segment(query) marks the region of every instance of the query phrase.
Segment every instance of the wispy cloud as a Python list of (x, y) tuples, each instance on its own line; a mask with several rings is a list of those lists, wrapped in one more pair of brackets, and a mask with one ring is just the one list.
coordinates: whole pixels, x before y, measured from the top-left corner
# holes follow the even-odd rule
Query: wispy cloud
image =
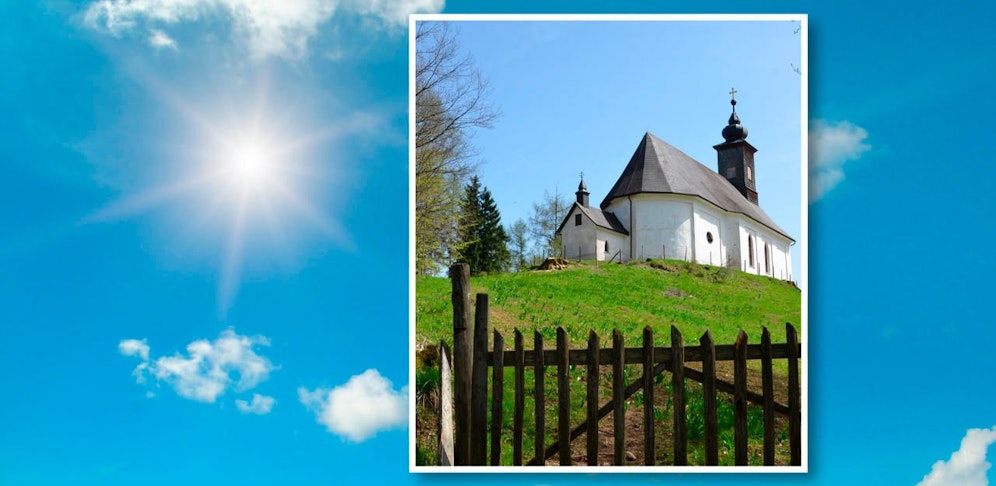
[(869, 135), (866, 130), (847, 121), (830, 122), (822, 120), (817, 120), (812, 123), (809, 134), (809, 150), (810, 154), (809, 169), (809, 201), (814, 202), (821, 198), (845, 179), (844, 165), (850, 161), (856, 160), (871, 148), (865, 141)]
[(148, 39), (149, 46), (159, 49), (167, 49), (178, 50), (175, 40), (161, 30), (157, 29), (151, 29)]
[(144, 361), (148, 361), (150, 348), (147, 344), (145, 339), (140, 340), (132, 339), (127, 339), (119, 342), (119, 352), (126, 356), (133, 356), (137, 355)]
[(381, 376), (376, 369), (368, 369), (364, 373), (351, 377), (346, 384), (330, 389), (320, 388), (310, 391), (304, 388), (298, 388), (299, 400), (316, 414), (317, 421), (326, 426), (329, 431), (353, 442), (361, 442), (367, 440), (381, 430), (404, 426), (407, 420), (406, 389), (395, 391), (390, 381)]
[(986, 459), (987, 449), (996, 439), (996, 426), (990, 429), (969, 429), (961, 442), (960, 448), (952, 454), (948, 461), (936, 461), (930, 472), (916, 486), (988, 486), (986, 471), (992, 466)]
[(375, 18), (389, 28), (404, 26), (409, 13), (439, 12), (443, 7), (445, 0), (280, 0), (94, 0), (87, 5), (82, 15), (87, 25), (119, 36), (136, 31), (148, 33), (150, 44), (158, 48), (166, 47), (177, 48), (176, 41), (161, 29), (167, 26), (221, 19), (230, 25), (234, 39), (246, 44), (254, 58), (261, 59), (273, 56), (294, 59), (307, 56), (309, 41), (319, 33), (319, 27), (327, 22), (339, 11)]
[(235, 400), (235, 404), (239, 411), (246, 414), (264, 415), (270, 413), (276, 401), (273, 397), (258, 394), (253, 394), (251, 402), (240, 399)]
[(172, 356), (163, 356), (153, 361), (149, 360), (149, 347), (144, 340), (125, 339), (119, 343), (119, 351), (128, 356), (139, 356), (143, 361), (133, 370), (137, 383), (144, 383), (147, 377), (153, 377), (157, 383), (169, 384), (181, 397), (203, 402), (212, 403), (230, 388), (240, 392), (249, 390), (268, 378), (269, 373), (276, 368), (268, 359), (256, 353), (253, 347), (269, 345), (269, 340), (262, 336), (247, 336), (236, 334), (232, 329), (224, 330), (214, 342), (203, 339), (191, 342), (186, 347), (187, 354), (176, 353)]

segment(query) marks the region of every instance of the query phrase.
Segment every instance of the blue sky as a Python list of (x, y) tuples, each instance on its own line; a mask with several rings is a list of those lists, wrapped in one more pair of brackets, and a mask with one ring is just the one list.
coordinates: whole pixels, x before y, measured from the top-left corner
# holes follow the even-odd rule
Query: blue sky
[[(985, 452), (996, 424), (988, 282), (994, 270), (987, 200), (995, 174), (990, 155), (996, 52), (988, 49), (992, 7), (855, 2), (663, 3), (394, 2), (376, 4), (306, 0), (269, 5), (246, 0), (159, 2), (5, 2), (0, 5), (0, 140), (0, 386), (0, 482), (6, 484), (247, 483), (321, 484), (358, 479), (399, 483), (464, 483), (467, 477), (408, 474), (408, 435), (402, 414), (407, 376), (407, 12), (490, 13), (720, 13), (809, 13), (810, 142), (817, 149), (809, 168), (826, 186), (810, 206), (809, 474), (803, 475), (684, 475), (665, 478), (680, 484), (916, 484), (931, 472), (930, 484), (987, 484)], [(648, 117), (598, 146), (608, 160), (626, 159), (647, 129), (708, 164), (728, 109), (725, 80), (703, 87), (702, 131)], [(649, 475), (548, 475), (474, 476), (484, 483), (567, 484), (649, 483), (662, 480)], [(762, 143), (764, 116), (752, 111), (750, 85), (732, 82), (741, 92), (741, 114), (758, 152), (759, 183), (778, 143)], [(500, 187), (499, 157), (488, 156), (484, 183)], [(573, 190), (581, 166), (546, 177)], [(495, 134), (517, 116), (512, 96)], [(955, 467), (934, 464), (959, 451)], [(596, 199), (608, 190), (589, 186)]]

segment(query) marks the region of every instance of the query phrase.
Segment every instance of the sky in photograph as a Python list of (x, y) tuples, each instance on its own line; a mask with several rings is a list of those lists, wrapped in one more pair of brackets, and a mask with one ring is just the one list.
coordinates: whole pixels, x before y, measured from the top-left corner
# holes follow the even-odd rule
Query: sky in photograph
[[(716, 172), (717, 154), (713, 146), (724, 141), (721, 133), (731, 115), (730, 90), (736, 89), (738, 116), (748, 132), (747, 140), (760, 151), (755, 155), (757, 189), (762, 209), (797, 242), (801, 241), (802, 182), (801, 39), (800, 22), (784, 21), (682, 22), (607, 21), (577, 22), (455, 22), (461, 41), (490, 85), (489, 98), (502, 113), (492, 129), (479, 131), (473, 141), (480, 155), (481, 183), (491, 191), (507, 224), (519, 219), (527, 222), (544, 194), (560, 194), (572, 203), (583, 171), (592, 206), (598, 206), (623, 171), (646, 132), (651, 132)], [(799, 243), (791, 248), (796, 277), (801, 272)]]
[[(991, 350), (996, 334), (987, 304), (994, 230), (986, 201), (996, 176), (991, 154), (996, 52), (988, 47), (994, 11), (989, 6), (871, 2), (551, 2), (291, 0), (45, 0), (0, 3), (0, 170), (0, 484), (318, 484), (363, 482), (398, 484), (646, 484), (814, 484), (987, 485), (996, 477), (990, 467), (996, 433), (996, 377)], [(808, 473), (803, 475), (474, 475), (412, 475), (409, 469), (408, 391), (408, 13), (804, 13), (809, 15), (809, 275)], [(798, 119), (780, 120), (773, 111), (798, 88), (798, 36), (789, 22), (724, 43), (704, 34), (656, 31), (650, 25), (624, 30), (631, 40), (600, 39), (578, 27), (523, 26), (521, 35), (501, 35), (497, 25), (461, 33), (489, 79), (504, 115), (490, 132), (477, 134), (483, 183), (493, 189), (507, 223), (525, 214), (544, 189), (572, 193), (583, 170), (594, 202), (601, 200), (647, 130), (711, 167), (729, 109), (727, 91), (737, 87), (739, 113), (757, 153), (760, 205), (794, 236), (792, 205), (778, 198), (801, 198), (791, 167), (798, 149)]]

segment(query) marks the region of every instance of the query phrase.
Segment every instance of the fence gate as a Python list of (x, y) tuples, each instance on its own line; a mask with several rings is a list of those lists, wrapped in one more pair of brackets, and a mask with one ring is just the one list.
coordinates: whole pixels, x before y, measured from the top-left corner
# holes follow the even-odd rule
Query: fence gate
[[(672, 385), (673, 465), (687, 465), (687, 428), (685, 382), (686, 378), (703, 384), (703, 416), (706, 465), (718, 465), (719, 439), (717, 409), (717, 391), (733, 396), (734, 432), (734, 464), (748, 465), (748, 437), (747, 402), (763, 407), (763, 465), (775, 465), (775, 413), (788, 417), (789, 465), (801, 466), (801, 425), (799, 363), (801, 348), (795, 328), (786, 323), (786, 343), (772, 344), (767, 327), (763, 331), (760, 344), (748, 344), (747, 334), (741, 329), (734, 344), (714, 344), (709, 330), (700, 338), (698, 346), (684, 347), (682, 334), (671, 325), (669, 347), (655, 347), (653, 332), (649, 326), (643, 330), (642, 347), (625, 348), (621, 332), (614, 330), (611, 347), (602, 348), (597, 333), (590, 332), (586, 348), (570, 350), (566, 331), (561, 326), (557, 329), (555, 349), (545, 349), (543, 336), (537, 331), (533, 336), (533, 350), (524, 350), (523, 335), (516, 328), (511, 350), (506, 350), (502, 334), (493, 331), (492, 350), (488, 350), (488, 295), (478, 293), (473, 330), (469, 328), (471, 309), (468, 265), (458, 264), (450, 268), (454, 315), (453, 390), (449, 390), (451, 353), (444, 341), (439, 347), (441, 355), (440, 464), (445, 465), (499, 465), (501, 459), (505, 368), (512, 368), (514, 402), (512, 422), (512, 465), (523, 465), (526, 453), (531, 457), (525, 465), (544, 465), (548, 459), (558, 455), (560, 465), (572, 465), (570, 442), (586, 434), (587, 465), (598, 465), (599, 445), (598, 421), (613, 413), (613, 465), (625, 465), (625, 401), (641, 389), (644, 393), (644, 464), (658, 465), (655, 449), (654, 384), (656, 376), (670, 372)], [(586, 421), (570, 428), (570, 378), (568, 372), (571, 365), (587, 367), (587, 380), (585, 390)], [(558, 421), (555, 440), (546, 445), (545, 367), (556, 367)], [(523, 435), (526, 367), (534, 369), (534, 451), (523, 451)], [(786, 359), (788, 370), (788, 404), (775, 403), (772, 360)], [(750, 392), (747, 387), (747, 360), (761, 360), (762, 393)], [(612, 398), (599, 406), (599, 371), (602, 366), (612, 366)], [(734, 383), (724, 382), (716, 377), (716, 361), (733, 361)], [(626, 387), (624, 377), (624, 365), (642, 365), (643, 375)], [(491, 368), (490, 431), (488, 421), (488, 372)], [(702, 362), (702, 371), (684, 366), (690, 362)], [(487, 457), (489, 438), (491, 455)]]

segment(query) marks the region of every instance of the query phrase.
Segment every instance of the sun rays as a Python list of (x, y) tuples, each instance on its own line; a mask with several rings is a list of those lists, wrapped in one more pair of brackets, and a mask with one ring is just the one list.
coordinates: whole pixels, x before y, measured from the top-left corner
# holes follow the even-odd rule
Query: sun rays
[(153, 220), (166, 245), (184, 249), (173, 253), (186, 254), (188, 249), (195, 254), (189, 257), (207, 261), (211, 271), (216, 274), (218, 309), (223, 316), (233, 304), (248, 263), (261, 262), (263, 267), (281, 266), (287, 259), (293, 260), (303, 247), (318, 241), (349, 249), (349, 239), (343, 227), (331, 213), (329, 194), (340, 176), (331, 166), (330, 147), (338, 132), (323, 125), (316, 128), (302, 126), (307, 117), (300, 113), (289, 113), (289, 108), (275, 112), (268, 108), (266, 90), (258, 90), (241, 103), (232, 100), (203, 107), (192, 100), (182, 99), (174, 92), (158, 93), (160, 100), (181, 101), (169, 104), (174, 108), (173, 128), (160, 134), (163, 147), (154, 159), (130, 164), (146, 182), (85, 217), (83, 223), (147, 220), (156, 215), (166, 215)]

